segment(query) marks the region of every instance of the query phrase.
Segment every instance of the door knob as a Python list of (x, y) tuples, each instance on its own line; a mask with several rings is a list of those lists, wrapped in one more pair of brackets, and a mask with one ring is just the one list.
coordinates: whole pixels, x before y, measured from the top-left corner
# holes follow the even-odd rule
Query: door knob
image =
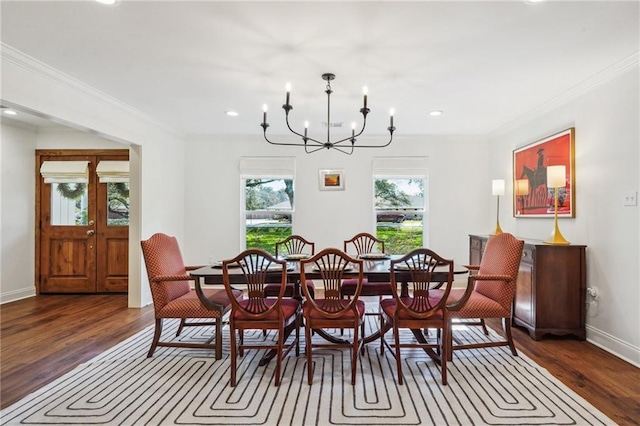
[(87, 235), (91, 236), (95, 234), (95, 231), (91, 229), (92, 230), (88, 230), (87, 233)]

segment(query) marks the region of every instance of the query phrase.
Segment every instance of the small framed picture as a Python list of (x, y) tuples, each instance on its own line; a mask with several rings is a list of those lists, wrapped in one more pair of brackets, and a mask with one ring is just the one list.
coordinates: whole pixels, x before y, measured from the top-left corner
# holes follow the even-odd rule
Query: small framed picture
[(340, 169), (320, 169), (319, 172), (319, 190), (345, 190), (344, 174), (344, 170)]

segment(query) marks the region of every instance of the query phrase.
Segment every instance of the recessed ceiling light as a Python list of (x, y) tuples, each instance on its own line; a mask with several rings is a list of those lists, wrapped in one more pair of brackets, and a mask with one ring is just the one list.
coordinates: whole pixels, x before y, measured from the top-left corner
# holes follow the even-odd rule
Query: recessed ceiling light
[(226, 115), (234, 117), (239, 115), (238, 112), (230, 110), (226, 111), (225, 112)]
[(13, 110), (7, 109), (6, 108), (3, 112), (4, 114), (9, 115), (15, 115), (13, 116), (17, 115), (17, 112)]
[(438, 110), (434, 110), (429, 113), (430, 115), (435, 117), (438, 116), (442, 115), (443, 113), (443, 111)]
[(112, 5), (114, 6), (119, 4), (120, 2), (120, 0), (95, 0), (99, 3), (107, 5)]

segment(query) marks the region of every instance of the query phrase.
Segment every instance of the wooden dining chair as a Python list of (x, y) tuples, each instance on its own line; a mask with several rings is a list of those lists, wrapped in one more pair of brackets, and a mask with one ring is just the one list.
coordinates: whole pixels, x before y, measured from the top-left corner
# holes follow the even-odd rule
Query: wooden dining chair
[[(360, 256), (372, 253), (385, 253), (385, 242), (368, 233), (358, 233), (350, 239), (343, 242), (343, 250), (347, 253), (354, 250), (357, 255)], [(363, 279), (361, 296), (392, 296), (391, 282), (371, 282), (365, 277)], [(347, 279), (343, 284), (342, 289), (343, 295), (348, 297), (353, 296), (357, 285), (356, 279)]]
[[(351, 384), (355, 385), (356, 379), (358, 351), (364, 349), (364, 323), (365, 303), (359, 299), (363, 279), (362, 260), (353, 258), (341, 250), (334, 248), (328, 248), (321, 251), (309, 259), (301, 260), (301, 279), (303, 293), (306, 299), (302, 309), (304, 321), (307, 364), (308, 384), (311, 385), (313, 380), (313, 369), (312, 356), (313, 348), (324, 347), (348, 347), (351, 351)], [(353, 337), (351, 342), (346, 341), (333, 343), (312, 342), (312, 331), (321, 329), (353, 329)], [(323, 298), (313, 299), (306, 278), (307, 268), (319, 272), (324, 290)], [(341, 288), (345, 277), (355, 277), (356, 281), (356, 287), (354, 293), (350, 299), (343, 298)]]
[[(275, 258), (298, 257), (290, 260), (295, 261), (299, 261), (303, 256), (308, 255), (309, 257), (315, 254), (315, 244), (298, 235), (291, 235), (285, 239), (275, 243)], [(296, 286), (297, 284), (299, 289), (299, 283), (292, 282), (288, 282), (285, 291), (285, 297), (296, 297), (300, 298), (301, 294), (296, 294)], [(265, 292), (268, 297), (274, 297), (278, 295), (280, 290), (278, 284), (269, 284), (265, 286)], [(315, 293), (315, 289), (313, 281), (311, 279), (308, 283), (311, 289), (312, 298)]]
[(467, 288), (452, 290), (449, 299), (450, 323), (454, 318), (456, 325), (482, 326), (485, 335), (489, 335), (484, 319), (493, 318), (502, 319), (503, 329), (505, 336), (505, 340), (453, 344), (452, 334), (449, 336), (450, 360), (454, 350), (486, 347), (509, 346), (513, 357), (518, 355), (513, 341), (511, 328), (513, 308), (518, 273), (524, 245), (524, 241), (518, 239), (510, 233), (502, 233), (488, 239), (484, 252), (479, 265), (467, 265), (468, 269), (473, 272), (469, 277)]
[[(446, 305), (448, 296), (452, 286), (454, 272), (453, 261), (445, 259), (429, 249), (420, 248), (390, 262), (391, 279), (393, 298), (386, 298), (380, 301), (381, 329), (381, 354), (386, 346), (395, 353), (399, 385), (403, 384), (401, 348), (423, 348), (441, 367), (441, 378), (443, 386), (447, 384), (447, 357), (449, 329), (450, 325)], [(417, 341), (400, 341), (400, 329), (411, 329)], [(409, 295), (403, 297), (397, 290), (399, 280), (409, 284)], [(393, 330), (394, 344), (389, 344), (385, 338), (385, 331), (391, 326)], [(436, 336), (434, 341), (429, 341), (435, 337), (424, 334), (430, 328), (441, 330)], [(446, 281), (442, 282), (442, 272), (446, 274)], [(439, 285), (438, 291), (433, 289), (434, 285)]]
[[(223, 289), (203, 289), (203, 294), (210, 302), (207, 308), (191, 288), (189, 282), (195, 280), (187, 271), (199, 268), (199, 266), (185, 266), (181, 252), (176, 238), (158, 232), (146, 240), (140, 241), (147, 272), (155, 313), (155, 332), (147, 357), (151, 357), (158, 346), (167, 347), (188, 347), (214, 349), (216, 359), (222, 359), (222, 316), (231, 309), (231, 301), (243, 295), (239, 290), (228, 293)], [(176, 335), (180, 335), (184, 327), (195, 326), (216, 326), (212, 338), (204, 342), (160, 341), (163, 327), (163, 320), (167, 318), (179, 318), (180, 322)], [(196, 318), (200, 319), (207, 318), (213, 320), (207, 322), (187, 321)]]
[[(275, 385), (279, 387), (281, 380), (281, 368), (283, 359), (294, 347), (297, 357), (299, 353), (300, 302), (296, 299), (284, 297), (287, 279), (286, 261), (277, 259), (261, 249), (250, 249), (242, 252), (232, 259), (223, 261), (223, 280), (226, 292), (230, 296), (234, 294), (229, 275), (230, 265), (241, 268), (247, 287), (245, 297), (239, 300), (232, 299), (229, 320), (231, 350), (230, 387), (236, 386), (237, 355), (244, 356), (244, 349), (268, 349), (276, 351)], [(256, 330), (276, 330), (277, 338), (275, 343), (249, 343), (244, 343), (244, 331), (249, 329)], [(265, 290), (268, 275), (272, 277), (275, 273), (280, 275), (279, 290), (276, 298), (266, 297)], [(295, 339), (285, 344), (291, 332), (295, 330)]]

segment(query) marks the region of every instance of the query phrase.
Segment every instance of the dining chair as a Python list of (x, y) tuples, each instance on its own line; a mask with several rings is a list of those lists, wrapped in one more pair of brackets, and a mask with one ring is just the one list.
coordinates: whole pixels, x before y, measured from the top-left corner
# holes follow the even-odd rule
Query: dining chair
[(513, 308), (517, 278), (524, 245), (524, 241), (518, 239), (510, 233), (503, 233), (489, 238), (479, 265), (466, 265), (471, 272), (466, 289), (455, 289), (450, 292), (448, 309), (450, 313), (450, 322), (455, 319), (455, 325), (482, 326), (485, 335), (489, 335), (484, 319), (493, 318), (502, 319), (505, 340), (468, 343), (464, 344), (460, 343), (453, 344), (453, 332), (449, 337), (449, 358), (451, 359), (454, 350), (486, 347), (509, 346), (513, 357), (518, 355), (513, 341), (511, 328)]
[[(308, 241), (300, 235), (291, 235), (285, 239), (275, 243), (275, 256), (278, 258), (284, 258), (290, 261), (298, 261), (305, 257), (309, 257), (315, 254), (315, 243)], [(300, 283), (289, 282), (286, 286), (285, 293), (285, 297), (299, 297), (302, 295), (296, 293), (296, 284)], [(268, 297), (274, 297), (278, 295), (280, 290), (278, 284), (267, 284), (265, 287), (265, 292)], [(315, 293), (315, 289), (313, 281), (309, 280), (309, 285), (311, 289), (312, 298)]]
[[(359, 299), (363, 279), (362, 260), (353, 258), (344, 252), (336, 248), (326, 248), (310, 258), (301, 260), (301, 276), (302, 288), (305, 299), (302, 310), (304, 318), (308, 384), (312, 384), (313, 379), (312, 348), (327, 347), (348, 347), (351, 351), (351, 384), (355, 386), (357, 367), (357, 359), (359, 350), (364, 350), (364, 323), (365, 303)], [(353, 329), (353, 336), (350, 342), (341, 339), (341, 343), (334, 343), (312, 342), (312, 330), (323, 329)], [(309, 286), (306, 279), (307, 267), (320, 274), (322, 284), (324, 289), (324, 297), (316, 299), (312, 298)], [(341, 288), (346, 277), (356, 277), (356, 287), (354, 293), (350, 299), (345, 299), (342, 294)]]
[[(242, 299), (231, 299), (231, 312), (229, 319), (231, 353), (230, 380), (230, 387), (236, 386), (237, 360), (238, 353), (242, 358), (245, 349), (270, 349), (276, 351), (275, 385), (279, 387), (281, 380), (281, 368), (283, 359), (294, 347), (297, 357), (299, 353), (300, 302), (296, 299), (284, 297), (287, 279), (286, 261), (277, 259), (262, 249), (249, 249), (242, 252), (232, 259), (226, 260), (222, 262), (224, 287), (229, 297), (234, 294), (229, 275), (229, 267), (240, 268), (247, 286), (246, 293)], [(277, 338), (274, 344), (265, 339), (266, 343), (244, 343), (244, 330), (277, 330)], [(272, 278), (274, 274), (280, 274), (279, 291), (276, 298), (266, 297), (265, 290), (268, 275)], [(285, 344), (290, 334), (295, 329), (295, 338)]]
[[(141, 241), (141, 246), (154, 306), (155, 318), (155, 327), (154, 336), (147, 357), (151, 357), (158, 346), (165, 347), (181, 347), (215, 349), (215, 359), (222, 359), (222, 318), (230, 309), (232, 300), (242, 296), (240, 291), (235, 291), (228, 293), (223, 289), (203, 289), (203, 294), (210, 302), (210, 307), (206, 307), (188, 282), (195, 280), (187, 272), (200, 266), (185, 266), (181, 252), (176, 238), (162, 233), (156, 233), (146, 240)], [(163, 320), (167, 318), (179, 318), (180, 322), (176, 333), (176, 337), (180, 335), (184, 327), (197, 326), (215, 326), (214, 336), (204, 342), (160, 341), (163, 327)], [(204, 319), (209, 319), (213, 321), (186, 321), (190, 319)]]
[[(350, 249), (355, 250), (356, 256), (361, 256), (373, 253), (385, 253), (385, 242), (368, 233), (358, 233), (350, 239), (343, 242), (343, 250), (348, 253)], [(367, 278), (363, 278), (361, 296), (392, 296), (391, 282), (370, 282)], [(356, 279), (347, 279), (343, 284), (342, 289), (343, 295), (348, 297), (353, 296), (357, 285)]]
[[(391, 260), (390, 267), (393, 298), (386, 298), (380, 301), (381, 329), (381, 353), (384, 353), (385, 346), (394, 352), (397, 368), (399, 385), (403, 384), (401, 348), (422, 348), (440, 365), (442, 385), (447, 385), (447, 357), (449, 329), (450, 325), (446, 305), (448, 296), (452, 286), (454, 272), (453, 261), (445, 259), (430, 249), (418, 248), (400, 258)], [(400, 341), (400, 329), (411, 329), (417, 341)], [(409, 296), (403, 296), (398, 293), (398, 284), (400, 280), (409, 284)], [(385, 332), (390, 326), (393, 330), (394, 344), (389, 344), (385, 338)], [(431, 327), (442, 331), (435, 337), (424, 335)], [(441, 275), (445, 272), (447, 279), (443, 283)], [(439, 290), (434, 290), (434, 285), (439, 285)]]

